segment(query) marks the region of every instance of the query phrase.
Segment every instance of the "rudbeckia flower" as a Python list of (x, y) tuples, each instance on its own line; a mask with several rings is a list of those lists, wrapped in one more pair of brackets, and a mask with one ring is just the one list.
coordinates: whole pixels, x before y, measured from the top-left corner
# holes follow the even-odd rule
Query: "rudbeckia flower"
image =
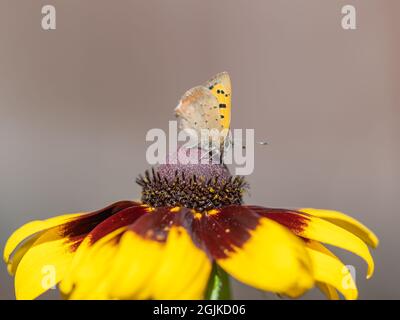
[[(136, 180), (142, 188), (142, 201), (120, 201), (96, 212), (68, 214), (40, 221), (29, 222), (13, 233), (6, 244), (4, 252), (4, 259), (11, 274), (15, 275), (15, 290), (17, 299), (34, 299), (57, 283), (64, 298), (75, 299), (200, 299), (209, 297), (210, 283), (215, 282), (216, 276), (226, 274), (252, 287), (291, 297), (298, 297), (316, 285), (329, 299), (339, 299), (339, 292), (347, 299), (356, 299), (358, 294), (357, 288), (349, 271), (344, 265), (324, 244), (331, 245), (351, 252), (362, 258), (368, 266), (367, 279), (373, 275), (374, 263), (367, 246), (377, 247), (378, 239), (369, 229), (351, 217), (335, 211), (306, 208), (294, 210), (270, 208), (243, 204), (242, 197), (248, 186), (243, 178), (232, 176), (226, 166), (218, 164), (169, 164), (159, 166)], [(46, 281), (46, 277), (53, 277), (51, 281)]]

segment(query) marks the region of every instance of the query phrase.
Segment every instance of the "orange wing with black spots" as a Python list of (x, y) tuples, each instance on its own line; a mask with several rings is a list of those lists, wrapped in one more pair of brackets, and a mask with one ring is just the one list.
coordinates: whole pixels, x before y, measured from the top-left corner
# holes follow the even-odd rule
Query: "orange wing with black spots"
[(205, 85), (212, 93), (216, 97), (218, 101), (219, 111), (221, 120), (220, 122), (224, 128), (229, 130), (230, 126), (231, 116), (231, 83), (229, 75), (226, 71), (218, 74), (206, 83)]
[(187, 91), (182, 97), (175, 111), (176, 115), (180, 118), (180, 125), (181, 129), (194, 129), (198, 134), (203, 129), (216, 129), (220, 132), (223, 128), (219, 111), (219, 103), (217, 99), (210, 90), (203, 86), (197, 86)]
[(220, 133), (220, 138), (216, 146), (214, 141), (210, 141), (213, 150), (218, 150), (221, 154), (224, 149), (224, 143), (228, 142), (227, 136), (230, 125), (231, 113), (231, 83), (228, 73), (222, 72), (217, 75), (203, 85), (195, 87), (189, 90), (184, 94), (175, 110), (176, 115), (180, 121), (180, 127), (182, 130), (189, 129), (193, 129), (199, 137), (202, 129), (215, 130)]

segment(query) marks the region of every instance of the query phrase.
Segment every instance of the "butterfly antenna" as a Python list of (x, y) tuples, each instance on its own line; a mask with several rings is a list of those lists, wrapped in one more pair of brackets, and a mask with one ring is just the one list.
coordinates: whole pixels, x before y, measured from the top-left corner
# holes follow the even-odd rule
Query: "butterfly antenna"
[[(260, 145), (265, 146), (269, 145), (269, 142), (265, 141), (257, 141), (256, 144)], [(243, 144), (242, 149), (246, 149), (246, 146), (244, 145)]]

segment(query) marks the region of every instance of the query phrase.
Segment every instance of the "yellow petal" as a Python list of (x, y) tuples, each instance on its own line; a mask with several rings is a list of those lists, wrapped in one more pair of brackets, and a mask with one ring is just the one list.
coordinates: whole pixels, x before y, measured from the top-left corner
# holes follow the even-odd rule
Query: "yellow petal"
[[(194, 245), (191, 238), (185, 229), (181, 227), (173, 227), (170, 231), (165, 246), (163, 260), (154, 277), (152, 283), (154, 287), (154, 297), (157, 299), (199, 299), (203, 298), (204, 293), (211, 270), (211, 262), (205, 253), (199, 248)], [(171, 278), (171, 274), (176, 276)]]
[(303, 242), (284, 227), (269, 219), (265, 218), (261, 218), (256, 228), (250, 231), (250, 237), (240, 248), (236, 247), (234, 251), (227, 252), (227, 257), (218, 259), (217, 262), (221, 267), (238, 280), (262, 290), (270, 291), (295, 297), (300, 295), (312, 287), (314, 283), (311, 266), (311, 262), (307, 253)]
[(73, 255), (72, 247), (75, 243), (66, 241), (60, 232), (59, 228), (55, 227), (44, 232), (33, 244), (27, 252), (23, 256), (16, 270), (15, 279), (15, 290), (17, 299), (34, 299), (58, 283), (64, 276), (70, 262), (71, 262)]
[(40, 220), (32, 221), (22, 226), (18, 229), (11, 235), (7, 241), (4, 249), (3, 258), (6, 263), (8, 263), (11, 254), (22, 241), (31, 236), (37, 233), (64, 223), (71, 220), (76, 217), (81, 215), (85, 213), (74, 213), (72, 214), (67, 214), (51, 218), (44, 220)]
[(16, 249), (15, 252), (9, 260), (7, 264), (7, 269), (10, 275), (15, 275), (15, 273), (20, 261), (25, 254), (32, 246), (35, 242), (42, 234), (43, 233), (39, 233), (33, 236), (32, 236)]
[(307, 250), (312, 262), (315, 279), (319, 282), (330, 285), (324, 288), (330, 291), (328, 294), (334, 297), (334, 295), (329, 286), (333, 287), (343, 294), (346, 299), (351, 300), (357, 299), (358, 293), (356, 285), (347, 267), (325, 247), (317, 242), (313, 241), (309, 241), (307, 244)]
[(120, 239), (123, 232), (140, 217), (149, 212), (147, 207), (134, 205), (121, 210), (109, 218), (96, 225), (96, 227), (89, 232), (79, 246), (66, 276), (60, 284), (60, 289), (64, 296), (73, 299), (94, 299), (107, 298), (108, 291), (103, 285), (106, 280), (106, 275), (110, 274), (110, 269), (114, 263), (114, 256), (117, 251)]
[[(187, 231), (183, 227), (173, 226), (169, 231), (165, 242), (148, 239), (132, 231), (125, 231), (127, 228), (122, 228), (104, 237), (91, 246), (82, 243), (77, 252), (66, 277), (60, 284), (60, 290), (70, 299), (199, 299), (203, 297), (204, 292), (211, 269), (211, 263), (205, 253), (194, 245)], [(112, 241), (120, 234), (118, 241)]]
[(79, 247), (64, 278), (60, 284), (60, 290), (64, 296), (70, 299), (108, 299), (109, 297), (107, 278), (110, 271), (113, 266), (115, 255), (118, 249), (118, 236), (126, 230), (126, 227), (122, 227), (106, 235), (93, 244), (90, 244), (90, 240), (87, 236)]
[(308, 216), (309, 220), (303, 230), (299, 231), (297, 234), (305, 238), (329, 244), (350, 251), (364, 259), (368, 265), (367, 278), (371, 277), (374, 271), (374, 262), (367, 246), (362, 240), (352, 233), (328, 221), (312, 216)]
[(144, 238), (131, 231), (126, 232), (121, 239), (120, 250), (115, 262), (116, 267), (113, 271), (112, 283), (113, 285), (112, 298), (147, 299), (202, 299), (211, 269), (211, 262), (205, 253), (194, 245), (190, 236), (184, 228), (179, 226), (172, 226), (164, 243)]
[(331, 210), (327, 210), (310, 208), (303, 208), (298, 211), (303, 212), (313, 216), (321, 218), (341, 227), (347, 230), (356, 235), (369, 245), (374, 248), (378, 245), (379, 241), (376, 235), (369, 229), (361, 223), (355, 219), (340, 212)]
[(326, 297), (331, 300), (339, 300), (339, 296), (336, 289), (332, 286), (325, 283), (320, 282), (316, 282), (316, 284), (317, 286)]
[(115, 283), (115, 286), (110, 285), (110, 296), (114, 298), (123, 299), (147, 299), (151, 298), (154, 289), (151, 284), (151, 280), (156, 273), (158, 268), (161, 263), (163, 255), (164, 244), (160, 242), (151, 240), (147, 240), (131, 231), (127, 231), (123, 236), (119, 245), (119, 250), (114, 261), (114, 266), (111, 272), (110, 279), (110, 284)]

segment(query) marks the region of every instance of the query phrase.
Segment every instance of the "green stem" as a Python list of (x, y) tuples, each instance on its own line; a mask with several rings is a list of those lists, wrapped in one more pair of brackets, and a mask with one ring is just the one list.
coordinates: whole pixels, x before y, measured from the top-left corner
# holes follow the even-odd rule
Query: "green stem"
[(231, 300), (231, 290), (230, 286), (229, 277), (227, 273), (215, 263), (213, 263), (212, 271), (209, 280), (206, 291), (205, 298), (207, 300)]

